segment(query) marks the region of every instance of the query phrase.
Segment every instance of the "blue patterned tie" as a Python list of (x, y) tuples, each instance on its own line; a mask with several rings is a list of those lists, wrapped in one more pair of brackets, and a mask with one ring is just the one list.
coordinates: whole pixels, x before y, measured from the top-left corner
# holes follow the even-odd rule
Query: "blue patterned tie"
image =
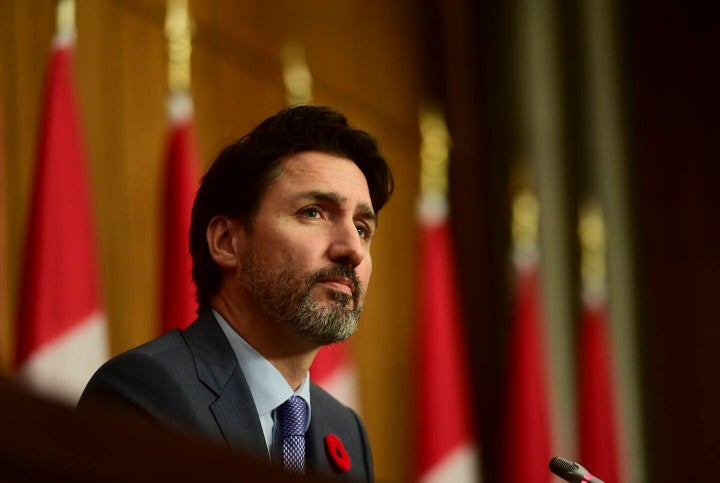
[(299, 474), (304, 473), (305, 461), (305, 435), (304, 437), (306, 422), (306, 403), (300, 396), (291, 396), (288, 400), (279, 407), (279, 419), (283, 438), (282, 445), (282, 455), (285, 468)]

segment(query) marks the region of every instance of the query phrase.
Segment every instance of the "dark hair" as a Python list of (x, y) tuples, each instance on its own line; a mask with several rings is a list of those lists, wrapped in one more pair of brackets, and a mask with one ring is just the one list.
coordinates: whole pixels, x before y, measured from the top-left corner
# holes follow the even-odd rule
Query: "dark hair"
[(205, 232), (213, 216), (222, 215), (241, 221), (250, 229), (264, 192), (278, 176), (280, 165), (287, 156), (304, 151), (320, 151), (351, 159), (359, 168), (367, 180), (373, 209), (378, 213), (391, 196), (394, 186), (392, 174), (374, 138), (364, 131), (351, 127), (342, 113), (332, 108), (316, 106), (298, 106), (285, 109), (264, 121), (251, 132), (221, 151), (203, 178), (193, 205), (190, 232), (190, 248), (193, 264), (192, 274), (197, 290), (198, 313), (209, 306), (210, 297), (218, 291), (221, 278), (220, 270), (210, 255)]

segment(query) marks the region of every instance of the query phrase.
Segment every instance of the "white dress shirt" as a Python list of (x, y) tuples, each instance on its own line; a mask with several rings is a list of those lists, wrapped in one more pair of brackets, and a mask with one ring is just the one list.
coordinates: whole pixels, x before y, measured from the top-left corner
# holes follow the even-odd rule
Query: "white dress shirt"
[(212, 312), (228, 340), (235, 354), (247, 382), (256, 407), (268, 450), (268, 454), (272, 455), (273, 445), (273, 430), (275, 426), (276, 409), (294, 394), (304, 399), (307, 404), (306, 431), (309, 425), (311, 413), (310, 388), (310, 376), (308, 372), (297, 391), (294, 391), (279, 371), (240, 336), (214, 308)]

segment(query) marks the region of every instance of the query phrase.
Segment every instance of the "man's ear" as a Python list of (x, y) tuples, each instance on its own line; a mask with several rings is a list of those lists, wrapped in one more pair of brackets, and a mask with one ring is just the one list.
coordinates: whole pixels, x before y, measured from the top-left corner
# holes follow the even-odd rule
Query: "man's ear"
[(214, 261), (221, 267), (230, 269), (237, 268), (240, 258), (240, 238), (244, 235), (244, 230), (241, 224), (225, 216), (217, 215), (210, 220), (206, 232), (206, 237), (210, 254)]

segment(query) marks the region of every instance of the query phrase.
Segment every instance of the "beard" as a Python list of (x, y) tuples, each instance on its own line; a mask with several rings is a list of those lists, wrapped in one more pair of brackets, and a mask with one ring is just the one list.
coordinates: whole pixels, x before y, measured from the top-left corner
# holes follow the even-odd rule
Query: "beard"
[[(319, 345), (327, 345), (345, 340), (356, 331), (363, 308), (364, 290), (352, 266), (346, 265), (337, 265), (312, 272), (304, 272), (292, 269), (282, 270), (278, 273), (270, 270), (262, 262), (254, 251), (243, 261), (242, 274), (249, 293), (268, 317), (289, 328), (295, 333), (309, 338)], [(312, 292), (313, 287), (325, 277), (345, 277), (353, 282), (352, 296), (332, 290), (330, 303), (323, 304)]]

